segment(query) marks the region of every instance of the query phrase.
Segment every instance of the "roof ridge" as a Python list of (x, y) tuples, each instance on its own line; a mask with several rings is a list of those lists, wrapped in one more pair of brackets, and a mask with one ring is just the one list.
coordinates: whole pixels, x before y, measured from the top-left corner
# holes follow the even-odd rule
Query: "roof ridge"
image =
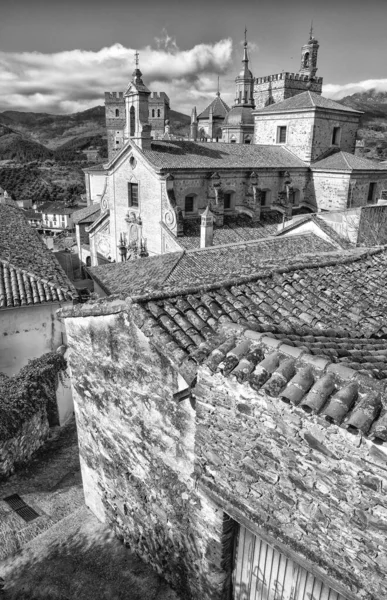
[(383, 252), (387, 249), (387, 245), (378, 247), (362, 249), (355, 249), (347, 251), (348, 255), (341, 256), (334, 260), (328, 260), (315, 264), (308, 262), (302, 262), (286, 267), (277, 267), (263, 266), (259, 271), (246, 276), (222, 280), (209, 284), (200, 284), (194, 287), (184, 286), (167, 291), (157, 291), (146, 294), (128, 294), (127, 298), (136, 303), (147, 302), (151, 300), (161, 300), (185, 294), (192, 294), (204, 291), (209, 291), (225, 287), (229, 287), (249, 282), (266, 277), (272, 277), (274, 273), (279, 273), (290, 272), (298, 270), (318, 268), (333, 266), (337, 264), (349, 264)]

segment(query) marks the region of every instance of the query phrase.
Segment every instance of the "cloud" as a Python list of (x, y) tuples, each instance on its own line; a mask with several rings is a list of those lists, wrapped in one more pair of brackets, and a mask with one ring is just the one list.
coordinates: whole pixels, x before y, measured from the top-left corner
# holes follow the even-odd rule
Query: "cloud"
[[(134, 55), (135, 49), (127, 48), (120, 44), (115, 44), (95, 52), (78, 49), (49, 54), (35, 52), (13, 53), (0, 52), (0, 111), (13, 110), (40, 112), (65, 113), (80, 111), (104, 102), (104, 91), (117, 91), (124, 90), (128, 84), (134, 67)], [(217, 76), (227, 74), (232, 64), (232, 40), (228, 38), (209, 44), (199, 44), (188, 50), (179, 49), (174, 38), (168, 35), (167, 31), (163, 30), (161, 36), (156, 39), (156, 49), (149, 46), (140, 49), (140, 65), (146, 85), (153, 91), (165, 91), (171, 99), (171, 107), (176, 110), (190, 111), (193, 101), (209, 98), (216, 90)]]
[(350, 83), (341, 85), (329, 84), (323, 86), (323, 95), (335, 100), (338, 100), (346, 96), (367, 91), (374, 89), (379, 92), (387, 92), (387, 79), (371, 79), (355, 83)]

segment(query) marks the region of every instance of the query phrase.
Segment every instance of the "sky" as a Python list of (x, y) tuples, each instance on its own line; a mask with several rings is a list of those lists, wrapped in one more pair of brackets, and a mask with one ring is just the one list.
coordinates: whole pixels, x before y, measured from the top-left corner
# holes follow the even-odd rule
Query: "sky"
[(240, 68), (245, 25), (249, 44), (250, 67), (255, 77), (288, 71), (299, 71), (301, 46), (308, 40), (312, 18), (314, 33), (320, 44), (317, 75), (324, 77), (323, 94), (334, 99), (372, 88), (387, 92), (387, 0), (229, 0), (105, 0), (0, 0), (0, 111), (11, 110), (56, 113), (72, 113), (103, 104), (104, 92), (125, 90), (134, 68), (134, 52), (138, 49), (144, 81), (152, 91), (165, 91), (170, 98), (172, 109), (190, 114), (192, 107), (203, 110), (216, 93), (218, 75), (222, 98), (231, 106), (234, 95), (234, 79)]

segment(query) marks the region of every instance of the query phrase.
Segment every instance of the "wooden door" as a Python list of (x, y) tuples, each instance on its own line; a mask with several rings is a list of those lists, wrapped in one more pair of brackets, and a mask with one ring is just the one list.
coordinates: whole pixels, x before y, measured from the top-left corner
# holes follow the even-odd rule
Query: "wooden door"
[(333, 590), (312, 574), (292, 560), (276, 550), (241, 525), (237, 547), (233, 579), (234, 600), (346, 600), (343, 596)]

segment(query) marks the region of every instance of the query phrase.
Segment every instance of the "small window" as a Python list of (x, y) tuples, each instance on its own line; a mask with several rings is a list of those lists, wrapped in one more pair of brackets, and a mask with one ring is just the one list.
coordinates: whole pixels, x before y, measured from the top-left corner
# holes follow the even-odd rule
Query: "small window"
[(236, 143), (236, 139), (231, 139), (231, 143)]
[(372, 204), (374, 203), (374, 199), (376, 188), (376, 182), (370, 182), (368, 192), (367, 202), (368, 204)]
[(341, 128), (339, 127), (335, 127), (333, 128), (332, 139), (332, 145), (339, 145), (340, 143), (340, 134)]
[(155, 109), (152, 109), (152, 118), (156, 117), (155, 116)]
[(262, 190), (261, 193), (261, 198), (260, 196), (261, 202), (261, 206), (266, 206), (267, 204), (267, 192), (266, 190)]
[(194, 212), (194, 196), (187, 196), (185, 199), (185, 211), (186, 213), (190, 213)]
[(157, 112), (157, 117), (160, 117), (161, 116), (160, 109), (158, 109)]
[(115, 116), (118, 117), (119, 117), (119, 109), (116, 109), (115, 112)]
[(246, 138), (244, 142), (246, 144), (251, 144), (251, 140), (247, 138)]
[(138, 189), (138, 184), (134, 183), (128, 183), (128, 205), (129, 207), (138, 208), (139, 204)]
[(287, 131), (287, 127), (285, 126), (281, 126), (277, 127), (277, 143), (283, 144), (286, 143)]
[(116, 145), (119, 145), (120, 141), (118, 140), (116, 140)]
[(225, 193), (224, 196), (224, 210), (231, 209), (231, 202), (232, 194), (230, 193)]

